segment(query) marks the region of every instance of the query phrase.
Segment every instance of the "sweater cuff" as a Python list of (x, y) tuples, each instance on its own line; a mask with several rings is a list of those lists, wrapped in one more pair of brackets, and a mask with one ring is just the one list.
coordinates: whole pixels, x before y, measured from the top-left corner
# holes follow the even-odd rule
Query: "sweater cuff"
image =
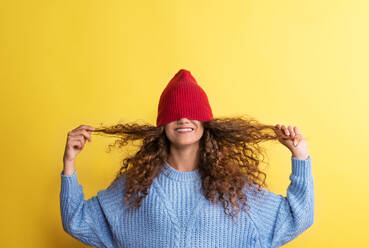
[(291, 157), (292, 165), (292, 174), (299, 177), (307, 177), (311, 176), (312, 170), (311, 159), (310, 154), (306, 160), (302, 159), (294, 158), (296, 157)]
[(75, 168), (75, 172), (71, 175), (64, 175), (62, 170), (60, 175), (61, 177), (61, 195), (64, 199), (70, 197), (75, 198), (73, 197), (78, 197), (78, 196), (80, 192), (80, 188), (81, 186), (79, 184), (77, 175), (77, 171)]

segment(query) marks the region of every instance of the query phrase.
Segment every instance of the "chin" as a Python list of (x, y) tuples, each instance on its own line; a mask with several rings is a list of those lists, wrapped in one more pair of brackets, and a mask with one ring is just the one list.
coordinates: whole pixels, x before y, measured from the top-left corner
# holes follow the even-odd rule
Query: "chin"
[(193, 145), (199, 142), (199, 140), (196, 140), (192, 141), (188, 141), (178, 142), (180, 141), (176, 142), (174, 142), (172, 143), (176, 146), (186, 146)]

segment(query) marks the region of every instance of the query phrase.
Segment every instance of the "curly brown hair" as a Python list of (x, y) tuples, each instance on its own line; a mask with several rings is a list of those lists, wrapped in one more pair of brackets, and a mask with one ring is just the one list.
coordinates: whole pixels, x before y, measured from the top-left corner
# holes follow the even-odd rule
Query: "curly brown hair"
[[(209, 121), (202, 121), (204, 132), (200, 140), (199, 153), (200, 154), (198, 167), (202, 182), (202, 191), (206, 199), (216, 204), (220, 201), (224, 208), (225, 213), (233, 218), (242, 209), (246, 212), (249, 208), (246, 195), (243, 191), (246, 187), (256, 193), (256, 191), (262, 192), (261, 187), (267, 187), (266, 178), (266, 173), (261, 170), (260, 163), (264, 161), (266, 153), (264, 148), (259, 145), (260, 142), (270, 140), (274, 141), (278, 140), (274, 125), (266, 125), (246, 116), (235, 116), (237, 117), (214, 118)], [(122, 204), (128, 204), (129, 208), (139, 208), (143, 199), (147, 195), (154, 178), (158, 176), (164, 167), (164, 162), (168, 159), (170, 148), (170, 142), (165, 133), (165, 125), (157, 127), (149, 124), (128, 123), (124, 124), (120, 123), (115, 125), (101, 126), (92, 131), (96, 134), (107, 134), (118, 138), (113, 144), (109, 144), (108, 151), (115, 146), (122, 147), (128, 145), (128, 141), (142, 141), (139, 149), (135, 154), (123, 159), (121, 167), (111, 184), (125, 175), (125, 196)], [(232, 211), (228, 210), (229, 205), (233, 206)], [(242, 203), (241, 207), (238, 201)]]

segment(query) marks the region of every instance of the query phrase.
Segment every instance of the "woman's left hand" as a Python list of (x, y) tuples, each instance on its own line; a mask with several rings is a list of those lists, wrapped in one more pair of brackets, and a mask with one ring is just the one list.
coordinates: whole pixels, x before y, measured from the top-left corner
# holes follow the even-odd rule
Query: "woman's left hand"
[(289, 125), (288, 128), (286, 126), (278, 124), (274, 126), (276, 127), (275, 131), (278, 136), (278, 140), (284, 145), (292, 152), (292, 156), (297, 158), (300, 159), (307, 159), (309, 155), (306, 140), (305, 140), (297, 126), (296, 125), (293, 129), (291, 125)]

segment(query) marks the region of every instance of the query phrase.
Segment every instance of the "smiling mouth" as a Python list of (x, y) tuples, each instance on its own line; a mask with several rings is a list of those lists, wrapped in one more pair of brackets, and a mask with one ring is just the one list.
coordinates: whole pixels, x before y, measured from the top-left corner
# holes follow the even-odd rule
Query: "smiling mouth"
[(176, 129), (175, 131), (178, 133), (188, 133), (193, 131), (193, 128), (184, 128), (182, 129)]

